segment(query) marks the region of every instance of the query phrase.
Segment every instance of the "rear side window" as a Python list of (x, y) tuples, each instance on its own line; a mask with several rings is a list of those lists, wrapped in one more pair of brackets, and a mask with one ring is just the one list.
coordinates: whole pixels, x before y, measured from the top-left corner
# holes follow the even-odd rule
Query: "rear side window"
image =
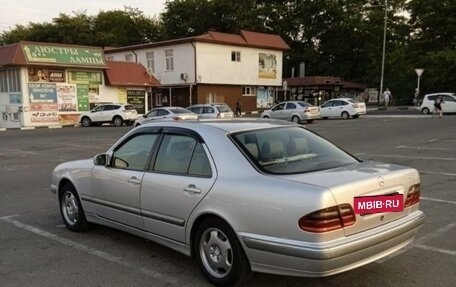
[(293, 103), (289, 103), (286, 105), (286, 109), (296, 109), (296, 105)]
[(125, 105), (124, 108), (125, 106), (125, 110), (134, 110), (135, 109), (133, 105)]
[(204, 107), (204, 113), (210, 113), (208, 114), (214, 113), (214, 108), (212, 107)]
[(228, 106), (224, 105), (216, 105), (217, 109), (218, 107), (219, 112), (224, 112), (222, 113), (227, 112), (231, 112), (230, 108)]

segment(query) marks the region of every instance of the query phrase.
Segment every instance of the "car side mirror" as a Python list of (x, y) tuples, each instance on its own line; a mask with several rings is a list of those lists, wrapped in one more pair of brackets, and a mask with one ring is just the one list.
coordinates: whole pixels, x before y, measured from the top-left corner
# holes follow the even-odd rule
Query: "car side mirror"
[(145, 114), (141, 116), (144, 118), (147, 118), (147, 115)]
[(108, 162), (108, 155), (106, 154), (99, 154), (95, 156), (93, 160), (94, 165), (99, 166), (106, 166)]

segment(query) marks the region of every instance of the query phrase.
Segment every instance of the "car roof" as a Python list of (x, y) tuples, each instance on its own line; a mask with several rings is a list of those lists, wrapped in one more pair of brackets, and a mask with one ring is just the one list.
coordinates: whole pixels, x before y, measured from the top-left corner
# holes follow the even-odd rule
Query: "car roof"
[(455, 93), (447, 92), (443, 92), (439, 93), (434, 93), (426, 94), (425, 97), (427, 96), (442, 95), (448, 95), (455, 96)]
[(228, 105), (225, 103), (206, 103), (204, 104), (195, 104), (188, 107), (206, 106), (210, 106), (221, 105)]
[(280, 120), (276, 120), (256, 118), (234, 118), (232, 119), (216, 119), (206, 120), (184, 121), (152, 121), (142, 125), (137, 128), (155, 127), (154, 126), (187, 128), (195, 130), (206, 129), (216, 129), (221, 130), (228, 133), (251, 130), (257, 129), (276, 128), (274, 127), (292, 126), (303, 127), (290, 122)]

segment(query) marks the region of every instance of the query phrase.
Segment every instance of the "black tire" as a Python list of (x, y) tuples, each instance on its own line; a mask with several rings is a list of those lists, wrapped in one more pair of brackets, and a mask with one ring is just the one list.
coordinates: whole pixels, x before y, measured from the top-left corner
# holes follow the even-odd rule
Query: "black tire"
[(322, 119), (328, 119), (328, 117), (322, 117)]
[(354, 119), (358, 119), (359, 117), (359, 115), (354, 115), (352, 116)]
[(342, 119), (346, 120), (350, 118), (350, 116), (348, 112), (345, 111), (341, 113), (341, 115)]
[(291, 119), (292, 122), (298, 124), (300, 123), (300, 118), (297, 116), (293, 116)]
[(92, 125), (92, 123), (89, 117), (84, 117), (81, 119), (81, 123), (83, 125), (81, 126), (88, 127)]
[(269, 119), (271, 117), (267, 116), (263, 116), (263, 119)]
[(313, 119), (309, 119), (305, 121), (308, 123), (311, 124), (314, 120)]
[(123, 121), (122, 117), (118, 116), (115, 116), (113, 119), (113, 124), (117, 127), (118, 127), (122, 126), (123, 122)]
[(85, 216), (81, 203), (75, 188), (72, 184), (66, 182), (62, 187), (59, 192), (59, 207), (62, 218), (67, 228), (72, 231), (76, 232), (85, 231), (88, 227), (88, 223)]
[(209, 218), (204, 221), (197, 227), (193, 242), (194, 253), (196, 257), (201, 270), (205, 277), (213, 284), (217, 286), (239, 286), (249, 279), (250, 271), (250, 265), (239, 242), (237, 237), (231, 227), (223, 221), (217, 218)]
[(426, 115), (430, 114), (430, 110), (427, 108), (423, 108), (421, 111), (422, 114)]

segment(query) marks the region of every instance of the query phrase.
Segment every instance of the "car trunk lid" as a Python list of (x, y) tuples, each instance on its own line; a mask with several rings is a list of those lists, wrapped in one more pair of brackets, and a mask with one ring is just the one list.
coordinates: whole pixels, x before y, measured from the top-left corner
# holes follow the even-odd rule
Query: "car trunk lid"
[[(354, 207), (354, 198), (358, 197), (388, 195), (399, 194), (403, 195), (405, 201), (410, 186), (420, 182), (418, 172), (414, 169), (396, 165), (373, 162), (364, 162), (361, 163), (333, 169), (303, 174), (289, 175), (279, 176), (285, 179), (315, 185), (329, 189), (332, 193), (338, 205), (347, 203)], [(347, 236), (379, 226), (398, 219), (407, 215), (410, 211), (410, 207), (400, 212), (375, 213), (367, 214), (356, 214), (356, 224), (344, 228), (344, 231)]]

